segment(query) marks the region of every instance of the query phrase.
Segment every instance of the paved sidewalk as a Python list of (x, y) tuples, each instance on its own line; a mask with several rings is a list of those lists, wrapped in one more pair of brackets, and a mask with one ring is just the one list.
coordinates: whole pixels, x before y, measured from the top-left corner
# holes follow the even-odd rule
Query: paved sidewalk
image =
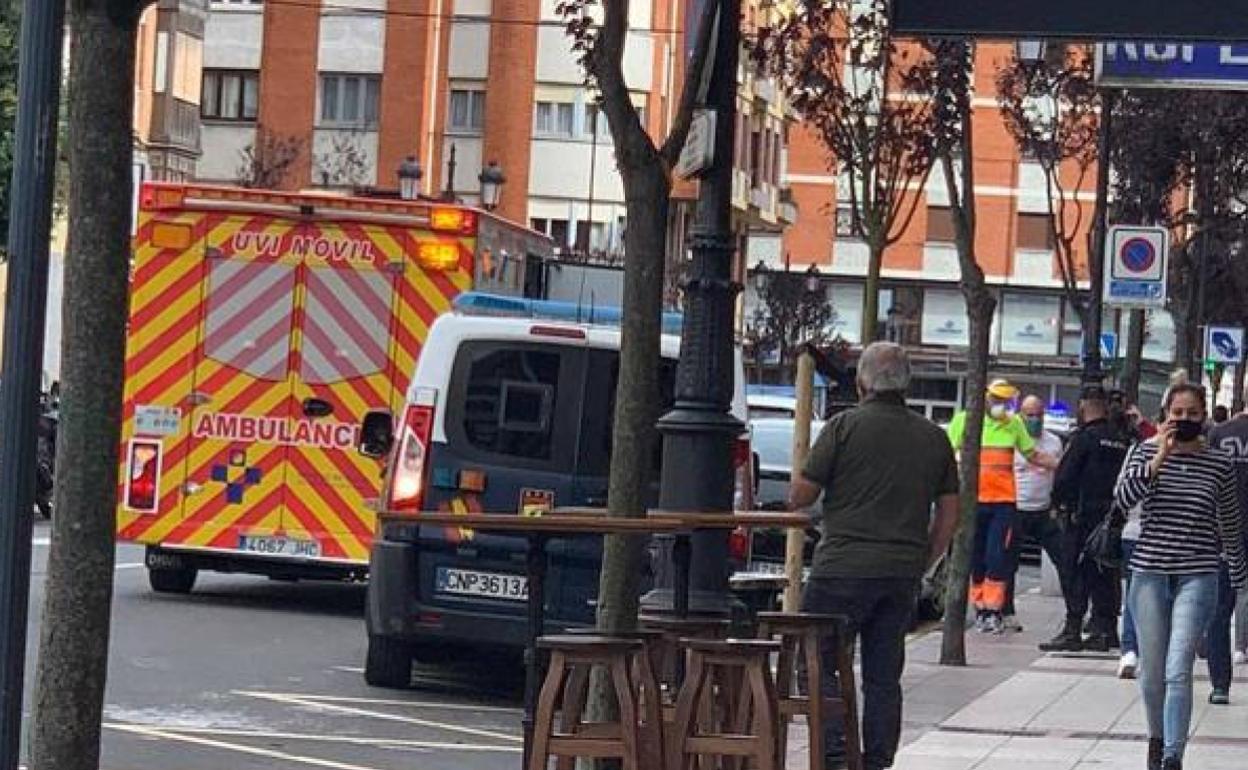
[[(1024, 632), (993, 637), (970, 632), (967, 637), (969, 666), (963, 668), (939, 667), (940, 629), (912, 639), (908, 646), (908, 662), (903, 684), (905, 699), (903, 746), (894, 765), (895, 770), (1140, 770), (1145, 766), (1146, 730), (1137, 682), (1116, 679), (1117, 656), (1092, 654), (1046, 655), (1035, 646), (1055, 632), (1064, 614), (1060, 599), (1029, 593), (1017, 599)], [(1199, 770), (1244, 770), (1248, 759), (1248, 670), (1238, 670), (1230, 706), (1210, 706), (1207, 702), (1209, 687), (1205, 662), (1197, 660), (1192, 736), (1185, 766)], [(790, 741), (787, 770), (807, 770), (804, 735)]]

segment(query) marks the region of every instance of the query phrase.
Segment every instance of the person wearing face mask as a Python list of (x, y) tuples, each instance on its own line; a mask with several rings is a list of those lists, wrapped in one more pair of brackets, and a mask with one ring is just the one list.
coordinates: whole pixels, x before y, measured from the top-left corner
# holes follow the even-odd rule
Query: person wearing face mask
[(1233, 458), (1201, 440), (1207, 413), (1204, 388), (1183, 382), (1168, 389), (1164, 405), (1166, 418), (1157, 436), (1132, 448), (1116, 487), (1115, 500), (1125, 510), (1142, 503), (1141, 531), (1129, 564), (1133, 574), (1128, 600), (1135, 620), (1139, 649), (1138, 676), (1149, 732), (1148, 763), (1149, 770), (1181, 770), (1191, 721), (1195, 648), (1216, 612), (1219, 572), (1224, 562), (1232, 586), (1241, 591), (1248, 586), (1248, 571)]
[[(1015, 453), (1021, 454), (1026, 461), (1049, 467), (1055, 467), (1055, 460), (1037, 451), (1035, 441), (1014, 409), (1019, 394), (1017, 388), (1004, 379), (992, 381), (986, 392), (986, 414), (983, 427), (978, 490), (978, 508), (972, 560), (970, 600), (977, 612), (975, 628), (984, 633), (1001, 633), (1005, 631), (1004, 613), (1008, 585), (1014, 570), (1012, 544), (1016, 527), (1017, 485), (1014, 468)], [(967, 413), (959, 411), (948, 426), (948, 434), (956, 452), (962, 447)]]
[[(1103, 652), (1118, 646), (1117, 619), (1119, 606), (1116, 570), (1107, 569), (1083, 554), (1088, 538), (1110, 512), (1114, 498), (1114, 486), (1133, 439), (1124, 413), (1117, 407), (1111, 412), (1108, 394), (1100, 385), (1084, 388), (1079, 403), (1080, 428), (1071, 437), (1068, 449), (1057, 470), (1054, 486), (1054, 499), (1063, 520), (1061, 558), (1058, 564), (1066, 610), (1064, 626), (1054, 638), (1039, 645), (1042, 652), (1091, 650)], [(1091, 605), (1092, 615), (1087, 638), (1083, 636), (1083, 621)]]
[[(1055, 472), (1053, 468), (1031, 462), (1020, 453), (1015, 452), (1014, 471), (1016, 480), (1017, 536), (1013, 538), (1013, 564), (1018, 565), (1020, 543), (1030, 540), (1040, 545), (1055, 565), (1060, 563), (1061, 543), (1061, 531), (1052, 515), (1052, 492)], [(1029, 395), (1021, 402), (1020, 413), (1028, 433), (1036, 443), (1036, 451), (1056, 461), (1063, 454), (1063, 442), (1058, 436), (1044, 428), (1046, 409), (1044, 401), (1036, 395)], [(1015, 582), (1013, 572), (1007, 588), (1007, 597), (1003, 612), (1005, 629), (1009, 631), (1023, 631), (1015, 616), (1014, 599)]]

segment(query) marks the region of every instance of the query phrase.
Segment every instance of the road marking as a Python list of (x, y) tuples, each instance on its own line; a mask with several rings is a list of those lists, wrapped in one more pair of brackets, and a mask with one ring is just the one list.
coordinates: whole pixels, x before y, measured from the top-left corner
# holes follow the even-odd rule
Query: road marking
[(357, 674), (363, 674), (365, 669), (361, 667), (339, 666), (333, 666), (331, 670), (348, 673)]
[[(519, 708), (484, 705), (444, 703), (393, 699), (380, 699), (345, 696), (337, 696), (301, 693), (262, 693), (258, 692), (254, 693), (260, 697), (271, 695), (298, 698), (305, 698), (334, 703), (343, 703), (369, 705), (383, 705), (404, 706), (416, 708), (427, 708), (452, 711), (487, 712), (514, 714), (521, 714), (523, 710)], [(243, 692), (242, 695), (253, 695), (253, 692)]]
[(368, 746), (382, 748), (405, 748), (496, 753), (518, 753), (522, 751), (522, 747), (438, 742), (406, 739), (394, 739), (352, 736), (324, 735), (249, 730), (229, 728), (191, 727), (164, 727), (154, 728), (144, 725), (121, 723), (105, 723), (105, 726), (124, 730), (128, 728), (158, 729), (164, 732), (191, 735), (216, 735), (243, 738), (286, 740)]
[(383, 712), (324, 703), (305, 697), (248, 691), (232, 691), (232, 694), (268, 700), (315, 709), (404, 723), (481, 737), (518, 743), (522, 743), (524, 738), (516, 735), (416, 718), (396, 715)]
[(115, 570), (119, 571), (124, 570), (145, 568), (145, 564), (141, 562), (139, 563), (126, 563), (115, 565)]
[(146, 737), (186, 743), (291, 762), (339, 770), (379, 770), (378, 768), (344, 763), (272, 750), (220, 741), (202, 737), (181, 734), (140, 726), (110, 724), (112, 729)]
[(32, 545), (46, 547), (51, 545), (51, 538), (45, 537), (32, 538)]

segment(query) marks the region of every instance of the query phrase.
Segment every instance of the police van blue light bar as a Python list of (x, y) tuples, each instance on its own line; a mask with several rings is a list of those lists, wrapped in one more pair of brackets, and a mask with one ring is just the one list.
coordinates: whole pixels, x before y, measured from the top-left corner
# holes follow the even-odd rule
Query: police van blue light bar
[[(619, 327), (622, 321), (622, 310), (613, 306), (588, 306), (570, 302), (528, 299), (478, 292), (467, 292), (458, 296), (452, 304), (455, 310), (466, 314), (538, 319), (591, 325)], [(683, 322), (682, 314), (669, 312), (662, 315), (662, 334), (680, 335)]]

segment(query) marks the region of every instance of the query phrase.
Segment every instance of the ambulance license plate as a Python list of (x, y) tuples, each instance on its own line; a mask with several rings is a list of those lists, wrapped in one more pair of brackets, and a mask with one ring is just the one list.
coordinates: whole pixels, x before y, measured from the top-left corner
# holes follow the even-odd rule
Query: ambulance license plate
[(310, 558), (319, 557), (321, 553), (320, 544), (315, 541), (295, 539), (282, 536), (248, 536), (244, 535), (239, 537), (239, 550), (264, 555), (297, 557)]
[(517, 601), (526, 601), (528, 597), (527, 579), (523, 576), (458, 569), (446, 567), (437, 567), (435, 579), (435, 589), (437, 593)]

